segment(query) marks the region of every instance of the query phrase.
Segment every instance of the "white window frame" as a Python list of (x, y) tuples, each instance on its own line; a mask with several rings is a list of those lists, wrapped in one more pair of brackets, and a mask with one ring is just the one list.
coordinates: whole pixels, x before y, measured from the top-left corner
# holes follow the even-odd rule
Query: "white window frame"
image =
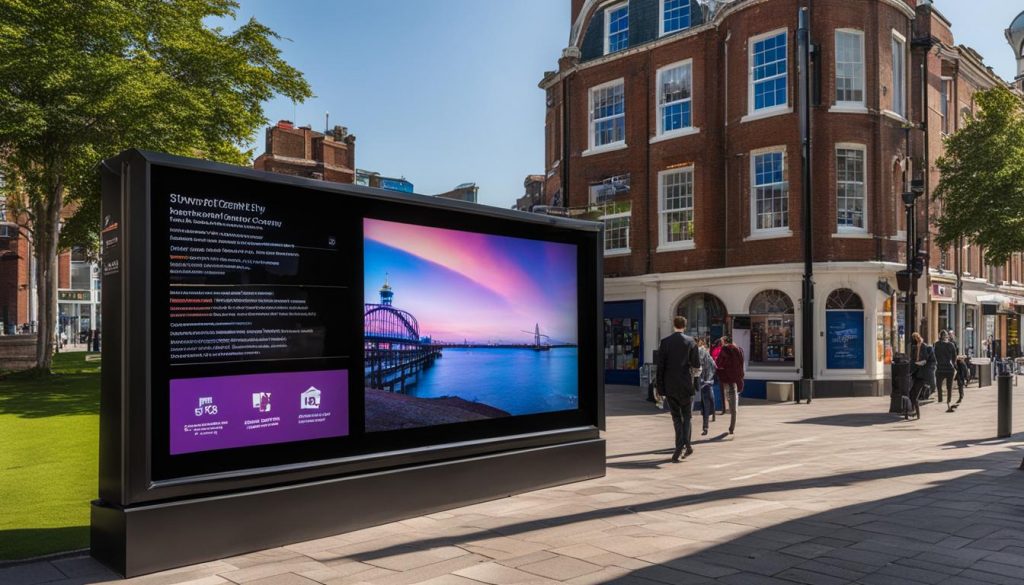
[(951, 115), (954, 109), (952, 97), (954, 89), (954, 84), (953, 77), (944, 76), (940, 76), (940, 110), (943, 120), (940, 130), (944, 136), (952, 133), (955, 125)]
[(628, 36), (629, 26), (629, 2), (628, 0), (606, 7), (604, 11), (604, 50), (602, 54), (607, 55), (611, 53), (610, 48), (610, 31), (611, 17), (612, 13), (622, 8), (626, 8), (627, 12), (626, 42), (626, 46), (615, 51), (618, 52), (629, 48)]
[(782, 154), (782, 165), (783, 179), (782, 183), (785, 187), (787, 201), (790, 197), (787, 170), (787, 149), (783, 146), (775, 146), (752, 151), (749, 157), (749, 186), (750, 236), (745, 240), (768, 239), (782, 237), (787, 237), (792, 235), (790, 219), (791, 210), (787, 204), (786, 221), (787, 225), (783, 227), (757, 228), (757, 193), (756, 160), (758, 156), (777, 153)]
[[(865, 36), (864, 31), (856, 29), (844, 28), (839, 28), (835, 30), (834, 41), (834, 78), (836, 82), (836, 95), (833, 96), (835, 105), (837, 109), (861, 110), (866, 108), (866, 68), (865, 45)], [(838, 100), (839, 58), (839, 41), (840, 35), (851, 35), (857, 37), (859, 42), (860, 60), (859, 64), (860, 68), (859, 75), (854, 81), (859, 83), (859, 87), (861, 94), (861, 100)]]
[[(667, 138), (695, 133), (696, 131), (693, 122), (694, 113), (693, 100), (694, 85), (693, 80), (693, 58), (673, 63), (658, 69), (656, 75), (655, 101), (656, 109), (656, 137)], [(665, 104), (661, 103), (663, 87), (662, 80), (665, 72), (686, 66), (689, 70), (690, 86), (690, 97), (685, 99)], [(663, 109), (667, 106), (686, 102), (690, 102), (690, 125), (667, 131), (664, 126)]]
[[(668, 226), (667, 217), (670, 213), (690, 210), (691, 216), (691, 223), (695, 222), (696, 187), (694, 169), (694, 164), (662, 171), (658, 173), (658, 204), (659, 226), (659, 241), (657, 252), (694, 249), (696, 244), (691, 231), (690, 238), (685, 240), (673, 241), (668, 241)], [(689, 174), (691, 190), (690, 197), (690, 207), (686, 207), (671, 209), (666, 209), (666, 176), (681, 174)]]
[(687, 4), (685, 8), (691, 11), (690, 18), (691, 16), (691, 23), (686, 27), (671, 31), (665, 31), (665, 8), (666, 0), (659, 0), (659, 36), (664, 36), (692, 28), (693, 25), (692, 20), (692, 4), (693, 0), (687, 0)]
[[(789, 104), (791, 99), (790, 76), (791, 69), (789, 61), (790, 44), (788, 29), (784, 27), (748, 38), (748, 116), (767, 116), (780, 113), (787, 113), (792, 111)], [(786, 103), (768, 107), (755, 108), (754, 47), (756, 43), (768, 38), (780, 35), (785, 35), (786, 41), (786, 71), (785, 75), (786, 83)], [(769, 80), (767, 77), (756, 82), (763, 82)], [(777, 76), (769, 79), (777, 79)]]
[[(836, 222), (836, 235), (856, 235), (868, 233), (869, 212), (868, 197), (868, 167), (867, 148), (865, 144), (851, 143), (836, 143), (834, 150), (833, 164), (836, 172), (835, 179)], [(863, 227), (839, 225), (839, 209), (838, 205), (839, 189), (839, 179), (838, 156), (840, 150), (852, 150), (861, 151), (863, 158), (863, 173), (861, 180), (863, 187)]]
[[(632, 210), (630, 205), (630, 211), (602, 215), (598, 218), (603, 224), (603, 231), (607, 226), (607, 220), (627, 218), (626, 233), (627, 248), (606, 248), (602, 251), (604, 256), (616, 256), (627, 255), (631, 253), (631, 249), (629, 245), (631, 233), (631, 214)], [(597, 191), (603, 185), (597, 184), (590, 186), (588, 197), (591, 204), (595, 204), (597, 200)], [(606, 237), (602, 246), (607, 246), (608, 241)]]
[[(891, 97), (892, 114), (904, 120), (907, 120), (907, 74), (908, 70), (907, 63), (907, 46), (906, 37), (894, 29), (891, 32), (891, 58), (892, 62)], [(900, 47), (901, 68), (898, 72), (895, 63), (897, 43)], [(899, 72), (900, 80), (896, 79)]]
[[(613, 150), (617, 150), (626, 147), (626, 142), (625, 138), (626, 134), (626, 100), (624, 78), (620, 78), (592, 87), (588, 91), (588, 108), (589, 112), (588, 133), (588, 141), (589, 149), (582, 155), (586, 155)], [(601, 145), (596, 145), (596, 135), (595, 128), (597, 121), (595, 118), (595, 109), (594, 98), (595, 92), (612, 87), (617, 85), (621, 85), (623, 89), (623, 111), (621, 115), (623, 122), (623, 136), (622, 140), (612, 142)], [(601, 119), (611, 119), (618, 116)]]

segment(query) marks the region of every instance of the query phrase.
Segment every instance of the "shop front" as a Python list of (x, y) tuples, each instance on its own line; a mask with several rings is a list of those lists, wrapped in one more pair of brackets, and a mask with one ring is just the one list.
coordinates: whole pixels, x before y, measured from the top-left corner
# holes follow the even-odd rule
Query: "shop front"
[[(606, 366), (622, 367), (629, 363), (627, 347), (640, 350), (644, 361), (650, 362), (661, 338), (672, 332), (672, 317), (679, 314), (688, 318), (688, 334), (712, 342), (728, 334), (744, 352), (747, 363), (744, 397), (765, 398), (768, 381), (797, 383), (801, 379), (802, 313), (800, 302), (802, 265), (773, 265), (605, 279), (606, 301), (605, 307), (606, 329), (613, 332), (626, 330), (624, 318), (630, 318), (629, 333), (642, 335), (642, 345), (626, 343), (624, 335), (613, 334), (606, 348)], [(901, 319), (893, 290), (898, 264), (870, 263), (825, 264), (815, 265), (816, 292), (814, 338), (814, 375), (816, 396), (884, 395), (888, 386), (888, 367), (899, 340), (897, 333)], [(606, 378), (619, 380), (626, 371), (608, 368)], [(643, 313), (641, 322), (635, 324), (637, 310)], [(641, 298), (644, 302), (627, 300)]]
[(94, 331), (100, 329), (100, 322), (99, 299), (94, 297), (97, 290), (58, 290), (58, 335), (62, 344), (85, 344), (90, 342)]

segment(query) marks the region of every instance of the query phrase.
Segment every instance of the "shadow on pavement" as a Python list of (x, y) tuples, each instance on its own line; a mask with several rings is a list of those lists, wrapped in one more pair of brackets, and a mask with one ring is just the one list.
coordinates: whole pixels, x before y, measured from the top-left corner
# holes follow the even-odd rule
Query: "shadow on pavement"
[(981, 445), (992, 446), (990, 445), (1013, 444), (1024, 443), (1024, 437), (1015, 437), (1011, 436), (1006, 438), (997, 438), (991, 437), (985, 438), (951, 441), (940, 445), (941, 447), (956, 448), (967, 448), (972, 446)]
[(871, 413), (858, 413), (824, 416), (791, 421), (787, 421), (786, 424), (818, 425), (831, 426), (854, 427), (862, 427), (895, 424), (903, 421), (902, 417), (898, 415), (882, 412), (873, 412)]
[[(503, 536), (529, 539), (529, 532), (636, 514), (659, 513), (690, 505), (732, 501), (744, 497), (772, 502), (772, 495), (812, 489), (838, 489), (876, 480), (962, 471), (971, 472), (947, 481), (937, 480), (927, 488), (898, 496), (842, 507), (796, 519), (780, 519), (777, 524), (761, 528), (748, 527), (750, 532), (724, 542), (694, 544), (693, 552), (651, 549), (658, 563), (605, 582), (641, 584), (655, 583), (678, 584), (717, 582), (739, 585), (785, 583), (769, 576), (805, 583), (851, 583), (876, 572), (889, 577), (889, 582), (916, 582), (906, 574), (916, 571), (931, 571), (929, 583), (939, 583), (941, 572), (954, 570), (946, 564), (927, 569), (937, 561), (972, 563), (1007, 547), (1016, 548), (1018, 565), (1005, 569), (1024, 572), (1024, 524), (1019, 504), (1024, 488), (1024, 472), (1013, 471), (1001, 478), (978, 469), (1016, 469), (1011, 459), (1021, 456), (1019, 451), (968, 458), (907, 464), (887, 468), (797, 480), (745, 485), (619, 506), (611, 506), (557, 517), (468, 530), (462, 533), (349, 554), (339, 551), (338, 559), (320, 559), (323, 563), (345, 559), (367, 562), (417, 550), (421, 551)], [(676, 512), (680, 528), (652, 535), (697, 540), (706, 538), (699, 519)], [(667, 460), (646, 460), (634, 462), (615, 462), (614, 467), (646, 469), (668, 465)], [(950, 535), (972, 535), (978, 549), (956, 552), (967, 541)]]
[[(27, 554), (36, 554), (42, 550), (46, 554), (64, 553), (69, 554), (87, 544), (89, 539), (89, 525), (48, 528), (11, 529), (0, 529), (0, 569), (13, 565), (26, 563), (31, 561), (19, 560)], [(5, 583), (4, 578), (0, 576), (0, 583)]]

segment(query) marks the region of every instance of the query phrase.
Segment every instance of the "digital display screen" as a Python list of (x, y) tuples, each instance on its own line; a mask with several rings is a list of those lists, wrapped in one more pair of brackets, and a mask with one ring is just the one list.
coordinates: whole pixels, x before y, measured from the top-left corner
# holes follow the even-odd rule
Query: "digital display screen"
[[(153, 481), (323, 461), (358, 466), (359, 457), (436, 446), (439, 459), (446, 446), (555, 430), (595, 426), (598, 419), (597, 316), (596, 287), (599, 276), (598, 231), (538, 222), (451, 209), (420, 197), (395, 199), (345, 191), (334, 185), (282, 184), (278, 177), (242, 176), (154, 164), (149, 170), (149, 236), (147, 353), (151, 356), (149, 442)], [(129, 275), (111, 274), (131, 287)]]
[(577, 246), (372, 219), (364, 220), (364, 266), (365, 428), (368, 433), (521, 415), (573, 410), (578, 407)]

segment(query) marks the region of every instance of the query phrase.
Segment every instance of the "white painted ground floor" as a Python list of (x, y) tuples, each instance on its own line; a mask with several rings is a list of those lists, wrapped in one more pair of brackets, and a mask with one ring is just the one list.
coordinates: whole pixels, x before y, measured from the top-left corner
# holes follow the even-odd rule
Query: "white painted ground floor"
[[(815, 296), (813, 305), (814, 339), (802, 339), (802, 264), (780, 264), (605, 279), (605, 361), (607, 382), (640, 384), (640, 367), (652, 361), (660, 339), (672, 331), (672, 318), (679, 313), (689, 318), (688, 334), (712, 340), (729, 333), (743, 349), (747, 360), (745, 397), (765, 398), (767, 382), (795, 382), (801, 379), (803, 343), (814, 343), (813, 377), (816, 397), (882, 395), (888, 391), (889, 368), (894, 355), (903, 351), (904, 306), (897, 291), (896, 273), (903, 265), (882, 262), (820, 263), (814, 265)], [(980, 283), (967, 283), (963, 297), (963, 321), (973, 326), (957, 329), (972, 337), (961, 343), (962, 351), (972, 349), (979, 356), (986, 324), (1002, 332), (1004, 356), (1014, 342), (1019, 353), (1020, 339), (1005, 339), (1020, 327), (1013, 305), (1000, 309), (1004, 313), (987, 320), (982, 309), (993, 301)], [(933, 336), (939, 328), (955, 329), (954, 300), (946, 287), (930, 286), (922, 278), (918, 293), (918, 313), (923, 329)]]

